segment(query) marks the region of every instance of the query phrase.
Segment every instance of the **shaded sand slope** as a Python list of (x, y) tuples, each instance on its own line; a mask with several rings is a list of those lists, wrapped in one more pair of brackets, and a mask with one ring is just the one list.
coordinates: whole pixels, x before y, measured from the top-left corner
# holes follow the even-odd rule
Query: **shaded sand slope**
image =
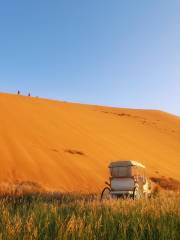
[(11, 183), (19, 181), (31, 181), (53, 190), (66, 191), (96, 191), (102, 188), (108, 176), (107, 166), (112, 160), (127, 159), (132, 159), (137, 160), (143, 163), (147, 166), (150, 176), (165, 176), (174, 178), (180, 181), (180, 118), (160, 111), (119, 109), (115, 108), (85, 105), (75, 104), (4, 94), (0, 94), (0, 183)]

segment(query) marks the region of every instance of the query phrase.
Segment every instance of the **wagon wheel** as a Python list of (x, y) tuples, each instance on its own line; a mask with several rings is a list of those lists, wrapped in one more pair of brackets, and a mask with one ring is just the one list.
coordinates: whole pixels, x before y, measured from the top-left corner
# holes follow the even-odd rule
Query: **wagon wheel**
[(111, 197), (111, 192), (110, 194), (111, 190), (109, 187), (105, 187), (102, 192), (101, 195), (101, 199), (100, 197), (101, 202), (103, 200), (109, 200)]
[(140, 189), (138, 188), (140, 187), (135, 187), (133, 194), (133, 199), (136, 200), (143, 198), (142, 197), (142, 193)]

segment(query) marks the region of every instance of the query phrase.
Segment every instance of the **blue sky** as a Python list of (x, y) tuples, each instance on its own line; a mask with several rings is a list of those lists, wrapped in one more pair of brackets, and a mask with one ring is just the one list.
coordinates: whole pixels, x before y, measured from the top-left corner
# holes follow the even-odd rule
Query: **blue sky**
[(19, 88), (25, 95), (30, 91), (32, 95), (68, 101), (134, 108), (142, 108), (159, 109), (180, 115), (180, 13), (180, 0), (166, 0), (137, 1), (131, 0), (93, 0), (89, 1), (83, 0), (33, 0), (29, 1), (19, 0), (0, 1), (0, 92), (16, 92)]

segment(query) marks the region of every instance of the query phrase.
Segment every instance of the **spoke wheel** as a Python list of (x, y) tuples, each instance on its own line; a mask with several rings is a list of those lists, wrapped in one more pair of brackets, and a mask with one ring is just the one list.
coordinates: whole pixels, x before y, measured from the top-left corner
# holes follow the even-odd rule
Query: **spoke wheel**
[(101, 202), (103, 200), (107, 200), (111, 199), (111, 191), (109, 187), (105, 187), (102, 192), (101, 195)]

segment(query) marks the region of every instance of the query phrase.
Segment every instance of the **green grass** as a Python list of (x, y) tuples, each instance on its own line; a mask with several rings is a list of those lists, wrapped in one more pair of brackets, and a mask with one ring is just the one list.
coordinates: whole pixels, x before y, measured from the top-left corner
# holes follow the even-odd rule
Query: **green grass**
[(101, 203), (96, 199), (92, 200), (92, 196), (71, 195), (58, 198), (51, 197), (47, 198), (43, 196), (34, 196), (1, 198), (0, 203), (0, 239), (25, 239), (29, 240), (34, 239), (52, 239), (85, 239), (89, 240), (94, 239), (106, 240), (130, 239), (134, 240), (149, 239), (166, 240), (180, 239), (180, 194), (176, 193), (163, 193), (159, 196), (149, 200), (137, 200), (139, 201), (128, 200), (108, 201)]

